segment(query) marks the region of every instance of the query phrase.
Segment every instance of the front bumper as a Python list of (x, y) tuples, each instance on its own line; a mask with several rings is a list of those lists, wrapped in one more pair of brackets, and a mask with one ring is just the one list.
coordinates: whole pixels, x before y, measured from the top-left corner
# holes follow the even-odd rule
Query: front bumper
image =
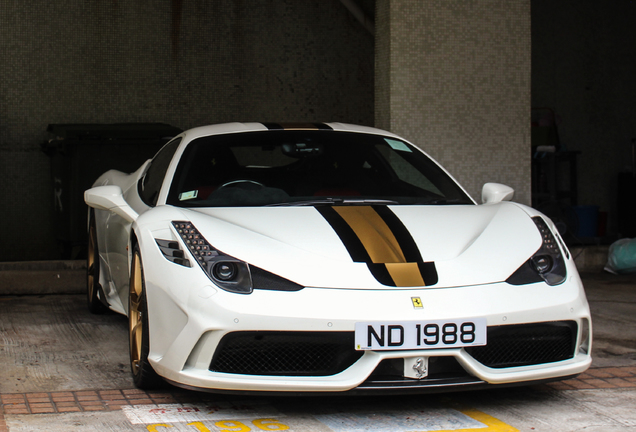
[[(342, 392), (354, 390), (436, 390), (488, 384), (510, 384), (559, 379), (581, 373), (590, 366), (591, 330), (590, 314), (580, 278), (574, 271), (564, 284), (554, 287), (541, 283), (522, 286), (512, 286), (504, 283), (454, 288), (363, 290), (346, 290), (307, 288), (296, 292), (256, 291), (249, 295), (232, 294), (214, 287), (204, 276), (188, 283), (187, 297), (173, 287), (166, 289), (172, 283), (182, 286), (190, 269), (175, 271), (160, 283), (148, 279), (151, 350), (149, 359), (158, 374), (180, 386), (211, 390), (279, 392)], [(356, 321), (379, 321), (436, 320), (485, 317), (489, 328), (535, 323), (570, 322), (574, 329), (570, 358), (542, 363), (507, 367), (488, 367), (462, 348), (397, 351), (366, 351), (348, 367), (331, 375), (286, 374), (284, 370), (274, 374), (230, 373), (210, 370), (217, 349), (225, 336), (239, 332), (280, 332), (297, 335), (303, 332), (326, 334), (352, 334)], [(420, 358), (425, 358), (431, 365), (431, 374), (421, 379), (398, 377), (394, 371), (405, 370)], [(413, 307), (412, 297), (419, 297), (424, 305), (420, 310)], [(436, 376), (434, 364), (444, 365)], [(389, 368), (394, 372), (384, 375)]]

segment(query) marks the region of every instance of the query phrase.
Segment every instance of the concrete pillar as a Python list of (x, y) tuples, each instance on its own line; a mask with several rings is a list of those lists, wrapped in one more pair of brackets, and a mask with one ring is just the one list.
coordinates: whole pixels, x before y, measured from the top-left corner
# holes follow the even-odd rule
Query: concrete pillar
[(515, 201), (527, 204), (531, 202), (530, 187), (530, 76), (531, 68), (530, 15), (530, 0), (376, 0), (376, 73), (375, 125), (401, 135), (420, 147), (445, 166), (476, 200), (480, 201), (481, 186), (486, 182), (504, 183), (516, 189)]

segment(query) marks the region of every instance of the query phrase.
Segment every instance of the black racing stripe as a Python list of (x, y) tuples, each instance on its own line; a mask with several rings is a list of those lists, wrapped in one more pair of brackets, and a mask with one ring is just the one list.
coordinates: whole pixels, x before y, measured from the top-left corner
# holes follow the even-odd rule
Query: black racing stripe
[(271, 122), (266, 122), (268, 123), (261, 123), (270, 130), (282, 130), (284, 129), (280, 124)]
[(341, 216), (330, 206), (316, 206), (316, 209), (325, 219), (329, 223), (341, 240), (354, 262), (360, 262), (371, 263), (371, 259), (369, 255), (358, 237), (353, 230)]
[(396, 284), (391, 277), (385, 264), (370, 263), (370, 261), (367, 265), (370, 271), (377, 281), (383, 285), (388, 286), (396, 287)]
[[(349, 225), (332, 206), (315, 206), (316, 210), (322, 215), (339, 237), (354, 262), (364, 262), (376, 280), (384, 286), (397, 287), (384, 263), (372, 263), (371, 259), (363, 244), (354, 231)], [(437, 284), (439, 279), (434, 262), (423, 262), (419, 250), (412, 237), (404, 225), (392, 211), (384, 206), (374, 206), (375, 211), (377, 212), (394, 234), (408, 262), (417, 263), (419, 271), (426, 286), (431, 286)]]
[(418, 264), (419, 269), (426, 286), (431, 286), (437, 284), (439, 280), (437, 270), (436, 272), (436, 267), (434, 262), (423, 262), (419, 261)]
[(270, 130), (300, 129), (301, 130), (307, 128), (308, 130), (309, 126), (314, 127), (319, 130), (333, 130), (332, 127), (324, 123), (283, 123), (267, 122), (261, 123)]
[(395, 237), (402, 251), (407, 262), (421, 262), (422, 258), (421, 254), (411, 234), (399, 218), (386, 206), (373, 206), (374, 209), (387, 225)]

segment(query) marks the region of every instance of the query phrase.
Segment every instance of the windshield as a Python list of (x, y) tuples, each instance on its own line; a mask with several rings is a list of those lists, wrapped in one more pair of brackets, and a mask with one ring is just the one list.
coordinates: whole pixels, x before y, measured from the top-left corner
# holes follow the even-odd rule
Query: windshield
[(426, 156), (405, 142), (384, 136), (347, 132), (294, 130), (239, 133), (204, 137), (192, 141), (185, 150), (177, 168), (167, 199), (168, 204), (183, 207), (228, 207), (243, 206), (345, 204), (366, 203), (415, 204), (473, 204), (470, 199), (445, 172)]

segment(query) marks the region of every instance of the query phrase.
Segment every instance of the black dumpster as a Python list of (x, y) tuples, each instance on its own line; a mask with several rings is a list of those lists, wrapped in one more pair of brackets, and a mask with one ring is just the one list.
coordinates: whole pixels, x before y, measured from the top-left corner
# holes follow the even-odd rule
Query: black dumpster
[(74, 259), (84, 256), (87, 237), (87, 207), (83, 200), (83, 194), (101, 174), (110, 169), (114, 169), (128, 173), (135, 171), (148, 159), (152, 157), (168, 140), (182, 132), (181, 129), (163, 123), (128, 123), (124, 124), (50, 124), (47, 129), (49, 137), (42, 145), (43, 151), (50, 157), (53, 192), (53, 217), (52, 226), (60, 247), (60, 259)]

